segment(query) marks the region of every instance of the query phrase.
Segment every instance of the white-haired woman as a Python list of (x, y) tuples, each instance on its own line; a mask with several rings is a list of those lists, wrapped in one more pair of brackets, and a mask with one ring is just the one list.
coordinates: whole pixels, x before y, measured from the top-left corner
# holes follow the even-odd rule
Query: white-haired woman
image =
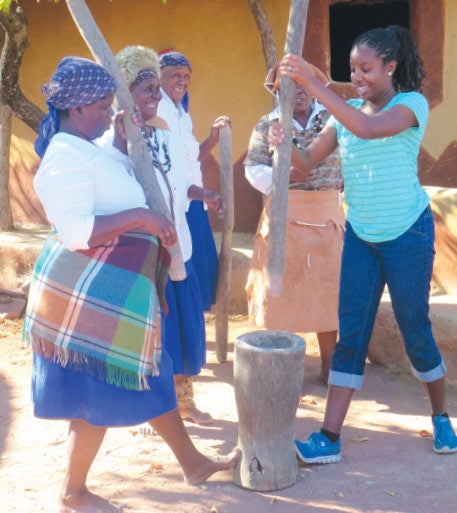
[[(156, 118), (158, 105), (162, 96), (160, 88), (160, 68), (158, 56), (152, 49), (141, 46), (128, 46), (115, 55), (121, 71), (129, 87), (132, 97), (140, 115), (142, 134), (147, 145), (162, 193), (172, 213), (185, 266), (187, 276), (185, 280), (178, 281), (168, 280), (166, 287), (166, 299), (168, 306), (168, 314), (164, 316), (163, 329), (164, 344), (172, 359), (179, 410), (183, 419), (187, 419), (199, 424), (207, 424), (213, 421), (208, 413), (199, 410), (194, 402), (192, 376), (198, 375), (206, 361), (206, 340), (204, 314), (198, 279), (194, 268), (192, 256), (193, 250), (191, 235), (186, 217), (186, 210), (190, 200), (195, 199), (204, 202), (220, 215), (222, 214), (222, 203), (220, 195), (198, 186), (186, 170), (186, 157), (184, 149), (177, 138), (168, 130), (165, 122)], [(128, 166), (129, 162), (127, 155), (120, 154)], [(111, 145), (111, 150), (119, 156), (118, 151)]]

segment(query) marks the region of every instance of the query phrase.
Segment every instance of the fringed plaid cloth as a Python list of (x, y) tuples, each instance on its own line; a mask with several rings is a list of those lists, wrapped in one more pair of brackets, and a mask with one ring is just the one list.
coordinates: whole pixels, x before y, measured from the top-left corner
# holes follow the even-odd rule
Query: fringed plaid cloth
[(126, 389), (139, 390), (148, 389), (147, 376), (158, 376), (161, 353), (159, 303), (165, 306), (164, 291), (168, 275), (169, 256), (153, 235), (136, 233), (125, 233), (105, 245), (87, 250), (73, 251), (65, 249), (54, 233), (50, 235), (45, 243), (34, 268), (23, 332), (24, 340), (33, 346), (33, 350), (61, 366), (87, 372), (109, 383)]

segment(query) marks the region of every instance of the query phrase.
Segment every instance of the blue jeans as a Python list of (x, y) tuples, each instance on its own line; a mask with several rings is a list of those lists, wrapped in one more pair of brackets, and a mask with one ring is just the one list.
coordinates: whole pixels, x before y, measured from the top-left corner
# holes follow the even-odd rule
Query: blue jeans
[(394, 240), (378, 243), (372, 243), (361, 240), (347, 222), (342, 259), (339, 300), (339, 340), (336, 346), (329, 380), (329, 384), (356, 389), (361, 389), (365, 362), (377, 312), (384, 288), (387, 283), (395, 317), (401, 332), (414, 375), (423, 382), (432, 382), (444, 376), (446, 369), (433, 336), (429, 316), (429, 297), (434, 255), (434, 222), (432, 212), (429, 205), (414, 224), (403, 234)]

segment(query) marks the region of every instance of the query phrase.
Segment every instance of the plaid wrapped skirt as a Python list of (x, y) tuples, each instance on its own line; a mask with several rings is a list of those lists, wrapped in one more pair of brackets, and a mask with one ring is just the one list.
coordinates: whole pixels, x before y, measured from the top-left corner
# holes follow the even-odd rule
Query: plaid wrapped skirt
[(24, 325), (24, 339), (32, 345), (34, 352), (32, 383), (32, 397), (35, 415), (42, 418), (83, 419), (94, 425), (107, 426), (121, 426), (138, 424), (176, 408), (176, 404), (171, 361), (166, 351), (162, 351), (158, 321), (159, 298), (164, 295), (164, 285), (168, 272), (168, 255), (162, 251), (155, 238), (142, 234), (124, 234), (105, 246), (83, 251), (69, 251), (64, 248), (53, 234), (49, 236), (35, 266)]

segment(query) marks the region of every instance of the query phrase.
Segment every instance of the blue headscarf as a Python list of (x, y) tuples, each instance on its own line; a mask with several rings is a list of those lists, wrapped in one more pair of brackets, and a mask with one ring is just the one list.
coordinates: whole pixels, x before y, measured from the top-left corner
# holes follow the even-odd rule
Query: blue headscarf
[(181, 66), (188, 67), (191, 71), (191, 66), (189, 61), (182, 53), (172, 50), (174, 51), (167, 51), (159, 55), (159, 61), (161, 69), (167, 66)]
[[(159, 61), (161, 69), (167, 66), (181, 66), (188, 67), (191, 72), (192, 70), (189, 60), (181, 53), (176, 51), (167, 51), (159, 55)], [(185, 111), (188, 112), (189, 100), (189, 96), (188, 92), (186, 92), (181, 103)]]
[(54, 75), (49, 83), (42, 86), (42, 92), (45, 96), (49, 111), (40, 124), (38, 137), (35, 142), (35, 151), (42, 158), (52, 138), (59, 130), (59, 110), (66, 110), (76, 107), (90, 104), (105, 97), (108, 93), (116, 91), (116, 83), (112, 76), (101, 66), (90, 60), (78, 57), (66, 57), (60, 62)]

